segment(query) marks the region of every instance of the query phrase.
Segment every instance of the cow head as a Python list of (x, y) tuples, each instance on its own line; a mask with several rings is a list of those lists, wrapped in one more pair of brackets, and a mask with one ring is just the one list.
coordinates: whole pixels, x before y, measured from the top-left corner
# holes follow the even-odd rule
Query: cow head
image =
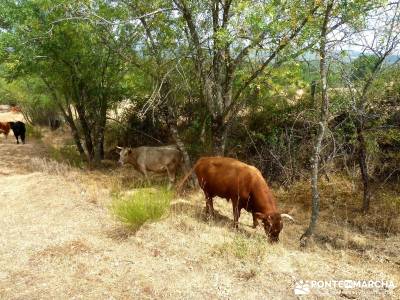
[(120, 157), (118, 162), (121, 166), (127, 164), (129, 161), (132, 154), (132, 150), (131, 148), (117, 147), (120, 151), (119, 153)]
[(270, 243), (274, 243), (279, 241), (279, 235), (283, 227), (283, 225), (282, 218), (284, 217), (288, 218), (293, 221), (295, 220), (289, 215), (287, 214), (273, 213), (275, 214), (268, 214), (256, 213), (257, 218), (261, 219), (263, 223), (265, 232), (268, 237)]

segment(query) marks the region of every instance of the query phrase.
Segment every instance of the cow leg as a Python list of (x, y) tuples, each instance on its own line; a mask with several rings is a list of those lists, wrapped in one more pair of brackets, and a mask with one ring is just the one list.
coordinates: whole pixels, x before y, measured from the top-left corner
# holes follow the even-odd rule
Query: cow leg
[(139, 165), (139, 171), (144, 175), (145, 179), (146, 180), (148, 184), (150, 184), (150, 180), (149, 180), (147, 172), (145, 166), (141, 165)]
[(17, 134), (15, 134), (15, 137), (17, 141), (17, 144), (19, 144), (19, 139)]
[(170, 189), (174, 183), (175, 179), (175, 173), (174, 175), (173, 170), (169, 170), (171, 169), (167, 166), (166, 168), (169, 180), (168, 189)]
[(169, 169), (169, 175), (172, 182), (173, 183), (175, 183), (176, 179), (176, 176), (177, 170), (176, 166), (171, 166), (173, 167), (167, 169)]
[(25, 143), (25, 134), (24, 130), (21, 134), (21, 140), (24, 145)]
[(213, 205), (213, 198), (208, 195), (206, 195), (206, 211), (207, 215), (212, 216), (210, 217), (214, 219), (215, 215)]
[(253, 228), (256, 228), (259, 224), (258, 220), (255, 214), (256, 213), (252, 213), (253, 221)]
[(240, 215), (240, 211), (238, 205), (238, 200), (236, 200), (236, 201), (232, 199), (233, 216), (234, 218), (233, 224), (234, 228), (238, 229), (238, 222)]
[(145, 172), (144, 170), (144, 176), (146, 181), (150, 186), (151, 183), (149, 177), (146, 170)]

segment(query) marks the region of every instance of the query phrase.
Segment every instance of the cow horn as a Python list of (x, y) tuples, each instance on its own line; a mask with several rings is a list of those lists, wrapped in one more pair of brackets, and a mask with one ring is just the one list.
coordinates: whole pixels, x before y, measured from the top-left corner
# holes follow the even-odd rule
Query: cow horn
[(258, 219), (262, 220), (265, 219), (265, 215), (259, 212), (256, 212), (255, 215)]
[(282, 213), (281, 216), (282, 217), (288, 218), (289, 219), (294, 222), (295, 222), (293, 218), (294, 217), (292, 217), (288, 214), (286, 214)]
[(122, 148), (124, 147), (117, 146), (116, 148), (120, 150), (124, 149)]

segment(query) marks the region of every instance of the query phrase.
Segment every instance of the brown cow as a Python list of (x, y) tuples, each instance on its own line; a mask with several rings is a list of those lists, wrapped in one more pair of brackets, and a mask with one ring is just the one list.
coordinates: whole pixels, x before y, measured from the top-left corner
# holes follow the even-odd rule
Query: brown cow
[(10, 124), (7, 122), (0, 122), (0, 133), (3, 133), (5, 136), (7, 140), (8, 135), (10, 131)]
[[(232, 158), (222, 157), (202, 157), (195, 164), (194, 169), (200, 186), (203, 190), (206, 198), (206, 211), (214, 217), (213, 201), (213, 197), (218, 196), (232, 201), (234, 221), (234, 225), (237, 229), (241, 210), (244, 209), (253, 214), (253, 227), (255, 228), (258, 224), (258, 218), (263, 222), (264, 228), (270, 242), (277, 242), (283, 226), (282, 217), (287, 217), (293, 221), (292, 217), (286, 214), (282, 214), (278, 213), (275, 200), (267, 184), (260, 171), (256, 168)], [(180, 185), (181, 186), (190, 174), (191, 172), (185, 176)]]
[(182, 155), (176, 146), (148, 147), (143, 146), (142, 147), (132, 148), (128, 148), (116, 147), (121, 150), (120, 155), (119, 163), (123, 165), (128, 163), (131, 164), (147, 178), (147, 171), (159, 173), (167, 173), (171, 183), (175, 181), (176, 174), (177, 170), (181, 163), (182, 159)]

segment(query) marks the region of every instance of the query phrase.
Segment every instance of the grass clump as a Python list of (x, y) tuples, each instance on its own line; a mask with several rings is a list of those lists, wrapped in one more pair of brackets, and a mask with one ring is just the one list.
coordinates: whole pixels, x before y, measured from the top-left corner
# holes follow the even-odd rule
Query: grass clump
[(128, 196), (120, 196), (116, 195), (114, 200), (111, 205), (111, 211), (116, 218), (123, 223), (134, 230), (136, 230), (142, 226), (145, 222), (158, 220), (165, 214), (168, 209), (173, 196), (173, 192), (163, 187), (159, 189), (145, 188), (137, 189), (134, 193)]
[(232, 241), (226, 242), (222, 244), (215, 247), (212, 252), (220, 256), (224, 256), (229, 255), (241, 260), (261, 261), (264, 254), (266, 250), (267, 244), (265, 238), (261, 237), (248, 237), (240, 235), (236, 235)]
[(70, 165), (74, 167), (81, 168), (83, 168), (84, 164), (84, 160), (81, 157), (79, 153), (74, 145), (66, 145), (60, 148), (51, 147), (50, 150), (50, 157), (54, 160), (58, 162), (66, 162)]
[(32, 138), (39, 140), (43, 137), (40, 127), (34, 126), (28, 123), (27, 125), (26, 123), (26, 133), (27, 137)]
[(43, 172), (48, 174), (64, 176), (70, 172), (71, 171), (71, 167), (67, 164), (44, 158), (33, 157), (30, 162), (29, 168), (30, 168), (32, 172), (37, 172), (35, 171)]

